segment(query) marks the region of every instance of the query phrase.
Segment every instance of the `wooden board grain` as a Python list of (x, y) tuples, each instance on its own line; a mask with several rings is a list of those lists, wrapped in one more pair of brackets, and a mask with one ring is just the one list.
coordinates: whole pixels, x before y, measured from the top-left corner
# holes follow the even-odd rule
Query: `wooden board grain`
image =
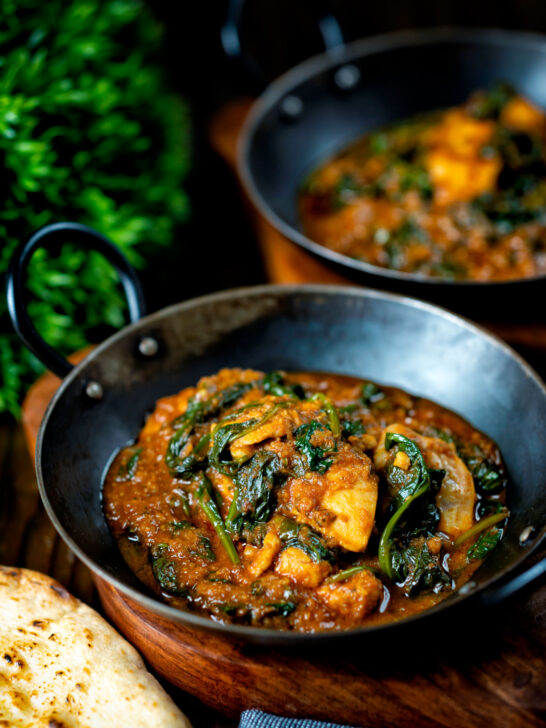
[(477, 612), (474, 624), (454, 623), (443, 633), (432, 632), (410, 649), (386, 639), (379, 643), (356, 642), (334, 653), (324, 649), (310, 653), (254, 647), (172, 623), (145, 610), (99, 580), (97, 584), (107, 615), (141, 652), (156, 672), (214, 708), (236, 717), (243, 709), (255, 707), (279, 714), (339, 721), (369, 728), (394, 728), (399, 726), (484, 728), (488, 726), (533, 728), (545, 725), (546, 701), (543, 652), (546, 645), (546, 587), (528, 601), (487, 614)]

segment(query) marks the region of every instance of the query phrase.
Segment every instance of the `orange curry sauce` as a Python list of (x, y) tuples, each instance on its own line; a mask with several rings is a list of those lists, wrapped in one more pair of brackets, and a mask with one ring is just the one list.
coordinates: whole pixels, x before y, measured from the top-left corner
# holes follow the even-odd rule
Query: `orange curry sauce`
[(106, 477), (103, 496), (106, 519), (129, 566), (149, 588), (175, 607), (204, 614), (220, 621), (299, 631), (337, 630), (403, 618), (436, 604), (463, 584), (502, 537), (508, 516), (505, 506), (506, 475), (499, 451), (494, 443), (455, 414), (431, 402), (391, 388), (340, 375), (225, 369), (176, 394), (160, 400), (135, 443), (118, 454)]
[(379, 266), (414, 274), (451, 279), (471, 279), (485, 281), (530, 277), (546, 272), (546, 114), (506, 85), (501, 84), (488, 92), (475, 92), (464, 105), (442, 111), (430, 112), (371, 133), (313, 172), (304, 183), (299, 200), (302, 227), (308, 237), (337, 252)]

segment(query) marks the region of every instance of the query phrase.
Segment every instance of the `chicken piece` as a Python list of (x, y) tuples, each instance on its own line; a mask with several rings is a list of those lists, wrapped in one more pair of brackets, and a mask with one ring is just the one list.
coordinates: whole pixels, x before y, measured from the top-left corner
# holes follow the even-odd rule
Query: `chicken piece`
[(268, 395), (262, 398), (257, 405), (243, 410), (237, 417), (233, 417), (229, 422), (236, 423), (250, 422), (254, 420), (262, 422), (249, 432), (237, 438), (230, 446), (230, 452), (234, 459), (245, 458), (251, 455), (265, 440), (280, 439), (292, 435), (299, 426), (314, 421), (324, 422), (325, 414), (317, 402), (308, 400), (298, 401)]
[(469, 117), (463, 109), (454, 109), (445, 114), (442, 120), (427, 132), (426, 139), (429, 150), (425, 158), (425, 166), (434, 185), (435, 201), (441, 205), (467, 201), (493, 188), (501, 167), (501, 160), (497, 157), (485, 158), (480, 155), (482, 147), (489, 142), (494, 130), (494, 123), (489, 120), (480, 120)]
[(317, 562), (313, 561), (309, 555), (299, 548), (295, 547), (290, 547), (282, 551), (276, 565), (275, 570), (278, 574), (287, 576), (299, 585), (312, 588), (317, 586), (324, 580), (331, 570), (330, 564), (325, 561), (321, 561)]
[(522, 97), (515, 97), (508, 102), (504, 107), (500, 116), (500, 122), (514, 129), (526, 132), (539, 132), (544, 129), (545, 123), (544, 112)]
[(426, 156), (425, 165), (434, 185), (434, 195), (436, 203), (440, 205), (447, 205), (457, 202), (465, 202), (493, 189), (501, 168), (501, 160), (495, 157), (489, 158), (462, 158), (442, 149), (436, 149), (429, 152)]
[(288, 481), (280, 496), (286, 509), (296, 521), (306, 523), (325, 536), (329, 544), (355, 552), (365, 551), (373, 527), (378, 493), (378, 477), (372, 470), (371, 460), (364, 453), (359, 453), (346, 443), (339, 443), (333, 464), (322, 475), (311, 471), (301, 478), (293, 478)]
[[(244, 410), (239, 417), (235, 418), (230, 422), (244, 422), (254, 420), (262, 420), (264, 422), (246, 434), (236, 439), (230, 446), (231, 455), (235, 459), (245, 458), (252, 454), (258, 445), (269, 439), (286, 437), (305, 421), (313, 417), (305, 417), (305, 409), (309, 410), (308, 403), (304, 402), (290, 407), (288, 402), (280, 400), (274, 397), (268, 396), (263, 398), (263, 404)], [(320, 413), (315, 405), (311, 405), (311, 413), (318, 417)]]
[(320, 600), (324, 602), (329, 610), (340, 615), (346, 616), (356, 620), (360, 620), (372, 611), (376, 606), (382, 594), (383, 589), (381, 581), (370, 571), (364, 570), (341, 582), (324, 584), (317, 589), (316, 593)]
[(213, 375), (200, 378), (198, 385), (198, 391), (203, 391), (206, 398), (212, 394), (223, 390), (229, 387), (243, 383), (257, 382), (263, 378), (264, 373), (253, 369), (229, 368), (223, 368)]
[(277, 534), (270, 530), (266, 535), (262, 546), (254, 556), (248, 570), (253, 577), (257, 578), (270, 567), (274, 559), (280, 550), (282, 543)]
[(445, 113), (440, 121), (428, 129), (424, 136), (425, 145), (431, 148), (439, 148), (458, 157), (470, 159), (478, 156), (483, 146), (489, 142), (494, 132), (495, 123), (490, 120), (474, 118), (468, 115), (465, 109), (455, 108)]
[(385, 428), (374, 455), (374, 462), (377, 469), (382, 472), (386, 467), (391, 456), (390, 452), (385, 449), (385, 435), (389, 432), (400, 434), (415, 442), (420, 448), (428, 468), (441, 469), (446, 472), (436, 498), (436, 504), (440, 512), (439, 530), (445, 533), (453, 539), (463, 532), (469, 529), (474, 523), (474, 510), (476, 497), (473, 478), (470, 472), (462, 460), (458, 457), (454, 444), (446, 442), (440, 438), (428, 437), (419, 434), (409, 427), (403, 424), (395, 424)]

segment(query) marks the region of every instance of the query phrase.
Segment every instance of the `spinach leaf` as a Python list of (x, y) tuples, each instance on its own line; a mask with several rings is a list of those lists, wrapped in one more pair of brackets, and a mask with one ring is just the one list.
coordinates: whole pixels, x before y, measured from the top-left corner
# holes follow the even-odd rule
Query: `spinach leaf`
[(210, 561), (216, 561), (216, 557), (213, 549), (212, 544), (209, 538), (203, 535), (200, 535), (198, 541), (196, 548), (189, 548), (188, 552), (194, 556), (198, 557), (198, 558)]
[(259, 580), (258, 580), (251, 582), (251, 588), (250, 586), (252, 596), (259, 597), (264, 595), (265, 591), (265, 590), (262, 584)]
[(176, 567), (175, 563), (167, 558), (165, 554), (168, 550), (168, 544), (158, 544), (152, 551), (150, 555), (152, 571), (154, 577), (164, 592), (178, 596), (188, 596), (189, 592), (187, 588), (179, 584), (176, 572)]
[(210, 435), (204, 435), (195, 446), (190, 454), (184, 458), (180, 457), (197, 424), (202, 423), (216, 416), (225, 408), (232, 405), (246, 392), (256, 385), (255, 381), (245, 383), (237, 383), (214, 394), (208, 400), (203, 400), (193, 397), (189, 401), (185, 412), (173, 421), (172, 425), (175, 431), (168, 445), (165, 460), (167, 466), (173, 474), (184, 479), (190, 479), (192, 475), (204, 465), (206, 448), (210, 439)]
[(354, 403), (341, 407), (338, 408), (338, 413), (343, 414), (350, 414), (354, 412), (358, 409), (358, 405), (355, 403)]
[(309, 469), (323, 475), (333, 463), (333, 459), (325, 456), (332, 453), (331, 449), (311, 444), (314, 433), (321, 431), (328, 431), (331, 429), (316, 420), (314, 420), (309, 423), (302, 425), (295, 430), (294, 434), (296, 438), (295, 446), (306, 458)]
[(469, 455), (463, 451), (460, 455), (470, 471), (473, 477), (476, 490), (481, 494), (494, 494), (504, 489), (507, 484), (507, 478), (501, 466), (492, 462), (484, 455), (479, 450), (475, 450), (473, 454)]
[(388, 398), (385, 392), (378, 387), (374, 382), (365, 382), (362, 386), (360, 399), (363, 405), (369, 409), (377, 406), (381, 407), (388, 406)]
[(429, 468), (428, 471), (431, 483), (431, 491), (434, 495), (439, 491), (444, 478), (445, 479), (446, 471), (442, 469), (437, 469)]
[(232, 460), (231, 455), (225, 452), (227, 446), (240, 437), (248, 433), (262, 421), (255, 419), (251, 419), (244, 422), (232, 422), (219, 426), (215, 431), (212, 440), (212, 446), (209, 455), (209, 460), (212, 465), (225, 474), (234, 474), (239, 468), (241, 463)]
[(393, 550), (393, 576), (398, 583), (403, 585), (403, 589), (408, 596), (413, 596), (419, 592), (430, 591), (437, 593), (447, 588), (453, 588), (453, 582), (451, 577), (441, 564), (439, 557), (431, 554), (425, 540), (422, 544), (413, 541), (404, 547), (397, 544)]
[(476, 508), (476, 516), (478, 520), (490, 515), (499, 513), (503, 511), (504, 507), (503, 503), (498, 500), (490, 499), (482, 499), (477, 502)]
[(175, 434), (171, 439), (167, 449), (166, 458), (166, 462), (172, 474), (184, 480), (190, 480), (197, 471), (206, 467), (206, 449), (210, 441), (210, 434), (205, 434), (199, 440), (188, 455), (183, 458), (180, 457), (180, 451), (184, 448), (188, 438), (184, 439), (183, 435), (178, 441)]
[(373, 155), (378, 155), (385, 154), (389, 150), (390, 146), (389, 134), (380, 131), (370, 134), (368, 138), (368, 142), (370, 151)]
[(249, 382), (239, 382), (221, 391), (218, 396), (218, 404), (215, 413), (216, 414), (220, 411), (232, 405), (248, 391), (260, 383), (256, 381)]
[(197, 423), (202, 421), (205, 415), (205, 402), (192, 397), (189, 401), (185, 412), (173, 421), (172, 425), (175, 431), (168, 444), (165, 459), (166, 465), (173, 474), (182, 476), (186, 475), (189, 468), (188, 458), (183, 459), (187, 462), (183, 463), (180, 458), (181, 453), (185, 447)]
[(315, 531), (311, 527), (294, 522), (286, 518), (282, 522), (279, 532), (279, 536), (284, 545), (283, 550), (287, 548), (298, 548), (305, 552), (313, 561), (318, 562), (323, 560), (333, 564), (336, 562), (336, 552), (332, 549), (327, 547), (322, 537)]
[(231, 585), (234, 583), (229, 579), (225, 578), (216, 576), (216, 572), (212, 572), (208, 574), (207, 573), (206, 580), (212, 583), (219, 583)]
[(337, 437), (340, 435), (340, 424), (338, 414), (332, 401), (322, 393), (315, 393), (310, 399), (310, 401), (317, 401), (321, 403), (322, 407), (328, 416), (329, 423), (329, 427), (334, 436)]
[[(433, 498), (428, 499), (424, 496), (418, 499), (411, 510), (409, 522), (406, 533), (408, 538), (412, 538), (420, 536), (432, 536), (437, 533), (440, 520), (440, 512)], [(404, 528), (404, 524), (400, 524), (400, 528)]]
[(341, 431), (341, 435), (346, 439), (352, 436), (359, 436), (365, 433), (366, 429), (362, 422), (359, 420), (353, 420), (345, 419), (340, 421)]
[[(227, 531), (223, 520), (213, 496), (212, 484), (205, 474), (201, 472), (201, 482), (197, 490), (197, 498), (202, 509), (214, 528), (221, 542), (233, 564), (239, 564), (240, 560), (236, 549)], [(212, 560), (216, 559), (210, 545), (210, 552), (212, 552)]]
[(459, 547), (463, 542), (476, 536), (507, 519), (510, 513), (503, 507), (501, 510), (483, 518), (476, 523), (466, 531), (462, 533), (455, 539), (454, 544), (455, 547)]
[(471, 201), (472, 208), (487, 217), (498, 233), (502, 235), (512, 232), (517, 227), (536, 220), (543, 221), (544, 217), (544, 211), (543, 206), (533, 206), (526, 203), (525, 199), (515, 193), (514, 188), (501, 194), (493, 195), (486, 193)]
[(218, 606), (219, 611), (223, 612), (226, 616), (242, 618), (247, 616), (251, 611), (251, 607), (247, 604), (234, 604), (226, 603)]
[(406, 502), (408, 498), (413, 496), (417, 493), (421, 494), (430, 489), (431, 485), (430, 473), (427, 467), (419, 446), (412, 440), (400, 434), (391, 432), (387, 432), (385, 439), (385, 449), (389, 450), (396, 444), (399, 450), (406, 453), (410, 459), (410, 467), (408, 471), (404, 471), (408, 477), (406, 477), (404, 485), (399, 489), (394, 499), (397, 509)]
[(385, 438), (385, 449), (389, 450), (395, 444), (410, 457), (410, 464), (409, 476), (398, 492), (394, 500), (395, 511), (387, 523), (381, 535), (378, 551), (379, 567), (389, 578), (393, 579), (397, 568), (394, 563), (393, 544), (393, 536), (395, 531), (408, 508), (414, 501), (430, 491), (431, 485), (430, 476), (420, 449), (416, 443), (402, 435), (396, 433), (388, 432)]
[(419, 164), (399, 163), (400, 191), (406, 192), (412, 189), (416, 190), (424, 200), (428, 200), (432, 198), (433, 194), (433, 187), (431, 179), (426, 168)]
[(508, 102), (516, 93), (514, 89), (510, 84), (503, 82), (499, 82), (492, 87), (489, 91), (482, 91), (475, 94), (468, 103), (470, 114), (476, 118), (481, 119), (497, 119), (504, 107)]
[(306, 396), (302, 386), (298, 384), (285, 384), (285, 375), (279, 371), (274, 371), (267, 374), (262, 381), (262, 385), (265, 393), (276, 396), (281, 396), (288, 395), (295, 398), (302, 399)]
[(241, 533), (243, 529), (253, 529), (257, 524), (266, 522), (272, 514), (275, 507), (275, 486), (280, 482), (281, 470), (281, 464), (276, 454), (266, 450), (260, 450), (238, 471), (235, 481), (237, 486), (226, 521), (226, 526)]
[(502, 538), (503, 534), (503, 529), (495, 528), (482, 533), (474, 544), (468, 549), (467, 556), (469, 560), (482, 560), (496, 547)]

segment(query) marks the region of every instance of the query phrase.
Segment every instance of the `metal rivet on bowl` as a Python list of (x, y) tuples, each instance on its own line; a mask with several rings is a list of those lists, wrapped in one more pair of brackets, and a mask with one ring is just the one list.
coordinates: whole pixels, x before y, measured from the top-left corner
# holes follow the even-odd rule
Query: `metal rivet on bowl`
[(143, 337), (139, 343), (138, 348), (139, 352), (144, 356), (148, 357), (152, 357), (156, 355), (159, 349), (159, 345), (156, 339), (149, 337)]
[(91, 380), (86, 385), (85, 391), (88, 397), (95, 400), (101, 400), (104, 394), (103, 389), (101, 384), (95, 381)]
[(535, 528), (532, 526), (528, 526), (521, 531), (519, 538), (519, 542), (521, 546), (525, 545), (531, 540), (535, 533)]
[(466, 583), (459, 589), (459, 594), (464, 595), (470, 593), (476, 586), (476, 582), (472, 581), (470, 581)]
[(279, 112), (282, 118), (287, 121), (295, 121), (300, 117), (303, 111), (303, 102), (298, 96), (292, 95), (287, 95), (281, 102), (279, 106)]
[(360, 80), (361, 75), (360, 71), (356, 66), (349, 64), (350, 65), (345, 65), (337, 69), (334, 75), (334, 81), (337, 87), (341, 90), (347, 91), (352, 89), (357, 85)]

